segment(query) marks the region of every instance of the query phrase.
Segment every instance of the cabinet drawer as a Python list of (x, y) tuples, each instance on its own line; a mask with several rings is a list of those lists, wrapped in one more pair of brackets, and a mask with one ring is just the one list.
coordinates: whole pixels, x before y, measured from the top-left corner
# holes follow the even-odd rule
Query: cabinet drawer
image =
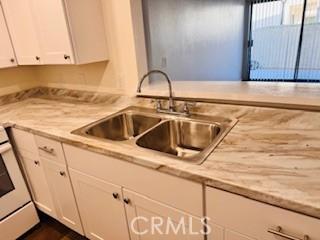
[(286, 210), (267, 204), (256, 201), (234, 194), (208, 187), (206, 188), (207, 200), (207, 214), (211, 221), (231, 230), (242, 234), (251, 238), (262, 240), (272, 240), (285, 239), (287, 238), (282, 238), (273, 233), (268, 232), (268, 230), (276, 230), (279, 225), (282, 229), (282, 232), (290, 236), (303, 239), (306, 234), (313, 240), (320, 240), (320, 219), (313, 218)]
[(40, 157), (54, 161), (59, 163), (66, 164), (64, 155), (61, 143), (50, 139), (39, 136), (35, 136), (35, 138), (37, 145)]
[(146, 196), (163, 203), (192, 214), (195, 216), (203, 216), (203, 192), (202, 185), (197, 183), (163, 173), (133, 164), (114, 158), (95, 153), (68, 145), (63, 144), (67, 162), (69, 167), (80, 172), (117, 185), (122, 186), (128, 189)]
[(14, 136), (14, 141), (18, 149), (20, 154), (22, 154), (22, 152), (25, 152), (27, 154), (29, 153), (38, 155), (38, 151), (36, 143), (34, 137), (34, 135), (28, 132), (21, 130), (13, 128), (12, 130), (13, 138)]

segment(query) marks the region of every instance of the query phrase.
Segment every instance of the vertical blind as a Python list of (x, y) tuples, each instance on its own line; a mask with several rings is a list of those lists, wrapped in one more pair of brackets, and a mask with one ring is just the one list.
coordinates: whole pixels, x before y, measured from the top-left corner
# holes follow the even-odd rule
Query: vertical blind
[(249, 80), (285, 81), (320, 82), (320, 0), (259, 0), (251, 2), (250, 40), (249, 43)]

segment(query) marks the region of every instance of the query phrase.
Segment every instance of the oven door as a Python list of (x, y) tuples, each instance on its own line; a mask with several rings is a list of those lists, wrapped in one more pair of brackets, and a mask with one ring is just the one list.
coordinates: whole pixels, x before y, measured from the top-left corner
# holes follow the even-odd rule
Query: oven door
[(8, 142), (4, 144), (0, 145), (0, 220), (1, 220), (29, 202), (31, 199), (24, 180), (11, 146)]

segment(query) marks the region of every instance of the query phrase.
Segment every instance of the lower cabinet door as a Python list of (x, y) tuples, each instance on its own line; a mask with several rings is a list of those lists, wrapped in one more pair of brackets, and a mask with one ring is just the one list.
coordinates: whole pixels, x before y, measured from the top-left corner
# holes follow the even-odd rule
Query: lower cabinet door
[(68, 172), (65, 165), (60, 164), (47, 160), (42, 159), (44, 164), (46, 173), (50, 187), (52, 190), (53, 197), (56, 208), (57, 214), (57, 219), (64, 224), (75, 231), (83, 235), (83, 231), (78, 210), (70, 180)]
[(70, 169), (71, 178), (78, 204), (81, 217), (84, 227), (86, 237), (92, 240), (130, 240), (126, 219), (124, 204), (122, 200), (122, 196), (121, 187), (87, 175), (72, 169)]
[(249, 238), (241, 234), (231, 231), (226, 229), (225, 232), (225, 236), (224, 240), (255, 240), (251, 238)]
[(123, 193), (124, 199), (123, 199), (126, 205), (126, 210), (131, 240), (154, 240), (152, 239), (161, 240), (204, 240), (204, 225), (200, 217), (196, 217), (169, 206), (163, 204), (131, 191), (124, 189)]
[[(224, 235), (224, 228), (220, 226), (213, 224), (210, 222), (210, 219), (208, 219), (208, 238), (206, 239), (211, 240), (225, 240)], [(240, 239), (239, 239), (237, 240), (242, 240)]]
[(38, 209), (51, 216), (56, 218), (56, 212), (54, 206), (52, 197), (45, 174), (43, 166), (43, 162), (36, 156), (25, 157), (27, 156), (20, 156), (23, 162), (23, 166), (26, 173), (29, 185), (32, 193), (33, 199)]

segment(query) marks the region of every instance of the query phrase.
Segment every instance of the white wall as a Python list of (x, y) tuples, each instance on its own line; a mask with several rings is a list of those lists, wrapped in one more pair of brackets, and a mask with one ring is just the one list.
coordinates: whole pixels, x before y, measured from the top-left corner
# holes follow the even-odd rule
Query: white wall
[(149, 69), (161, 69), (167, 72), (173, 80), (191, 80), (195, 81), (208, 80), (242, 80), (242, 63), (244, 43), (245, 21), (245, 0), (170, 0), (144, 0), (144, 10), (148, 13), (145, 17), (147, 26), (149, 30), (148, 51), (149, 49)]
[(15, 68), (0, 69), (0, 96), (24, 90), (38, 86), (38, 81), (37, 81), (35, 73), (34, 68), (30, 67), (13, 67)]

